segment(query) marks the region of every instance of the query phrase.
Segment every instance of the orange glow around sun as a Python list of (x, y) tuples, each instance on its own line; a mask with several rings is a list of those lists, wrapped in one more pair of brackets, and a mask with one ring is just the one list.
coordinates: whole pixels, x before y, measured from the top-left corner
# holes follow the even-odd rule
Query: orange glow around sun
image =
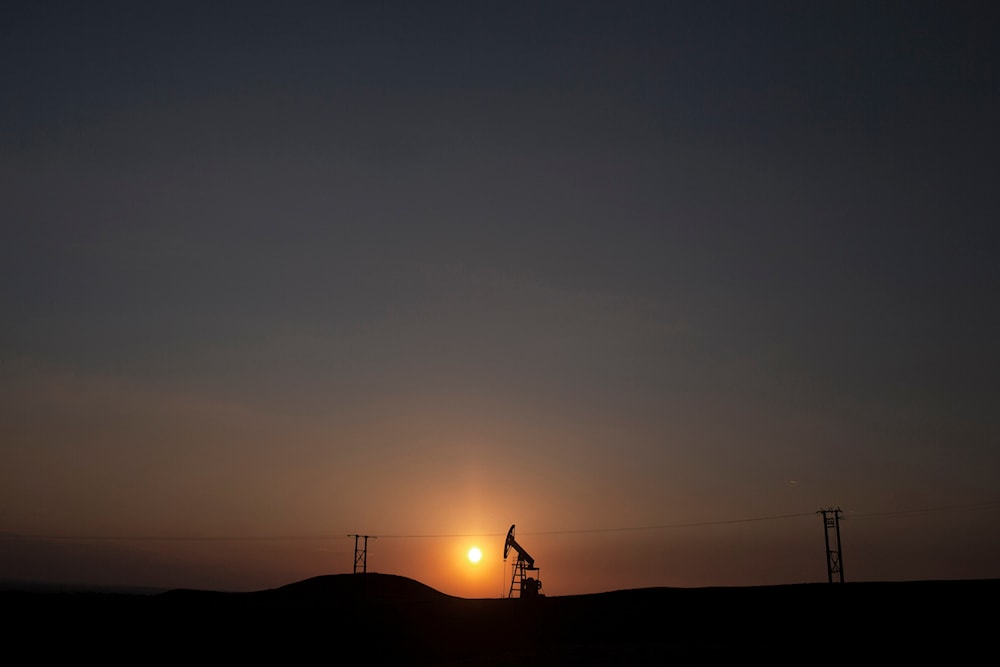
[[(487, 536), (465, 534), (450, 537), (443, 543), (437, 539), (421, 540), (422, 548), (410, 541), (399, 545), (399, 562), (405, 562), (407, 567), (396, 572), (415, 579), (446, 594), (466, 598), (496, 598), (501, 594), (504, 566), (497, 548), (489, 548), (488, 542), (496, 540), (496, 535)], [(393, 543), (387, 540), (382, 548), (384, 552)], [(505, 577), (508, 586), (510, 574)]]

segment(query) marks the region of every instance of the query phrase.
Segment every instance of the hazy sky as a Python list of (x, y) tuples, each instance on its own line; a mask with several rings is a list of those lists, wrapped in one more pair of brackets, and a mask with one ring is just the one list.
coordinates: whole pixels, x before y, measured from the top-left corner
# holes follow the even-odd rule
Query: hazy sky
[[(369, 534), (368, 570), (409, 576), (455, 596), (496, 597), (511, 583), (501, 548), (510, 524), (538, 564), (545, 594), (560, 595), (645, 586), (753, 585), (827, 580), (822, 508), (842, 508), (843, 568), (847, 581), (1000, 577), (1000, 308), (998, 11), (992, 2), (286, 2), (32, 2), (6, 7), (0, 27), (0, 307), (0, 578), (237, 590), (269, 588), (311, 577), (353, 571), (355, 534)], [(463, 555), (474, 542), (485, 554), (475, 567)]]

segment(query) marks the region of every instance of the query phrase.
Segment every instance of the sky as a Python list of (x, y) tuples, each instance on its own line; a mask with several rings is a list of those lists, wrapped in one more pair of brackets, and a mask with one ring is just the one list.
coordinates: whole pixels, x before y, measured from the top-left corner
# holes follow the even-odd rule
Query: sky
[[(1000, 327), (998, 69), (999, 12), (991, 2), (236, 2), (98, 2), (15, 3), (0, 25), (0, 580), (255, 591), (356, 568), (355, 535), (368, 535), (365, 570), (411, 577), (450, 595), (491, 598), (508, 594), (514, 557), (502, 557), (508, 529), (536, 561), (543, 594), (566, 595), (651, 586), (744, 586), (827, 581), (824, 509), (840, 508), (840, 565), (846, 581), (1000, 578)], [(484, 552), (478, 565), (464, 556), (473, 544)]]

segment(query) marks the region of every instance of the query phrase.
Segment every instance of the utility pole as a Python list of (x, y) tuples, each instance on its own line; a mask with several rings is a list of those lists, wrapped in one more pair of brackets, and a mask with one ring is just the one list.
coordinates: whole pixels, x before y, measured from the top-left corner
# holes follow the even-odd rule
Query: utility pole
[[(838, 574), (838, 583), (844, 583), (840, 529), (839, 524), (840, 515), (842, 512), (840, 508), (828, 508), (816, 512), (823, 515), (825, 536), (828, 583), (834, 583), (834, 575)], [(834, 542), (831, 546), (831, 528), (834, 532)]]
[[(378, 539), (374, 536), (353, 534), (347, 536), (355, 538), (354, 574), (367, 572), (366, 562), (367, 560), (367, 543), (368, 539)], [(363, 538), (363, 544), (358, 542)]]

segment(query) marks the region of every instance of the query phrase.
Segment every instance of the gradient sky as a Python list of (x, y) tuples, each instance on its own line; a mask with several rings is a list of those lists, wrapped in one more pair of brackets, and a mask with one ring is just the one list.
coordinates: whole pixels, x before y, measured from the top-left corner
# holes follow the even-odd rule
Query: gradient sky
[[(538, 563), (545, 594), (561, 595), (646, 586), (750, 585), (826, 581), (823, 508), (842, 508), (843, 567), (847, 581), (1000, 577), (1000, 262), (998, 11), (991, 2), (286, 2), (30, 2), (6, 7), (0, 27), (0, 306), (0, 578), (252, 591), (354, 568), (354, 534), (369, 534), (368, 570), (409, 576), (451, 595), (495, 598), (510, 585), (501, 547), (510, 524)], [(474, 542), (485, 552), (477, 567), (463, 557)]]

